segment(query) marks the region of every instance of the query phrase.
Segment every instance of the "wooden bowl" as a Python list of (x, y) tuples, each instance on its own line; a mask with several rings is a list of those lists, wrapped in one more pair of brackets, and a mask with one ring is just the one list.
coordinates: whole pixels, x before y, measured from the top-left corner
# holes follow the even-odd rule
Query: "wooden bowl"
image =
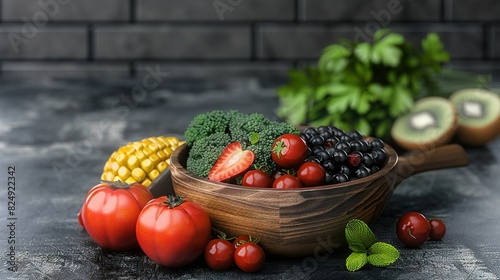
[(280, 256), (294, 257), (312, 255), (324, 251), (330, 251), (345, 244), (344, 228), (348, 221), (355, 218), (363, 220), (369, 224), (375, 221), (388, 202), (396, 186), (405, 178), (422, 171), (468, 165), (467, 155), (460, 145), (449, 145), (426, 152), (421, 152), (400, 158), (393, 148), (386, 144), (385, 148), (388, 154), (388, 162), (379, 172), (358, 180), (338, 184), (296, 189), (280, 190), (276, 189), (247, 187), (224, 183), (214, 182), (191, 173), (185, 167), (188, 154), (188, 147), (184, 145), (175, 150), (171, 157), (171, 172), (173, 188), (176, 194), (190, 199), (204, 207), (210, 216), (213, 226), (225, 232), (230, 236), (244, 235), (249, 234), (260, 239), (260, 243), (267, 253)]

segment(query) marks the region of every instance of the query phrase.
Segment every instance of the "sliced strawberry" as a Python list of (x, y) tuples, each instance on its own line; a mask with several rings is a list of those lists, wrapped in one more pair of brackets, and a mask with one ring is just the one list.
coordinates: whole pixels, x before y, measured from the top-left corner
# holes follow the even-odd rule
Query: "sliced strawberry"
[(253, 164), (254, 158), (254, 153), (249, 150), (243, 150), (241, 144), (238, 142), (233, 142), (226, 147), (217, 161), (209, 173), (208, 178), (213, 181), (221, 182), (229, 179), (241, 174), (249, 168)]

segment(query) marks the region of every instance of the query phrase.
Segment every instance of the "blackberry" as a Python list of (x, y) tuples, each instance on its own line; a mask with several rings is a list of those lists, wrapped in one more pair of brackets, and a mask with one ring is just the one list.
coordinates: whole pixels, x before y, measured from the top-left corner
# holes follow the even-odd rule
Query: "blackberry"
[(371, 154), (369, 153), (365, 153), (364, 155), (363, 153), (363, 157), (362, 161), (365, 166), (369, 168), (371, 168), (374, 164), (375, 166), (375, 162)]
[(310, 144), (314, 146), (322, 146), (324, 144), (325, 140), (321, 135), (315, 135), (317, 136), (313, 136), (310, 140)]
[(341, 173), (335, 173), (337, 174), (333, 175), (333, 180), (338, 183), (341, 183), (349, 181), (349, 176), (345, 175), (347, 174)]
[(364, 166), (360, 166), (356, 171), (355, 174), (357, 178), (363, 178), (369, 176), (371, 173), (370, 169)]
[(384, 166), (387, 158), (387, 154), (385, 150), (382, 148), (375, 148), (377, 149), (373, 149), (371, 154), (373, 159), (374, 159), (376, 165), (381, 168)]
[(344, 163), (347, 159), (347, 153), (343, 150), (339, 149), (336, 149), (333, 154), (332, 157), (335, 163)]
[(333, 126), (321, 126), (317, 128), (308, 128), (299, 135), (306, 143), (308, 147), (308, 157), (306, 161), (316, 162), (322, 165), (325, 170), (325, 183), (330, 184), (350, 181), (365, 177), (382, 169), (386, 162), (388, 157), (387, 153), (384, 149), (384, 142), (379, 139), (374, 139), (367, 141), (360, 132), (356, 130), (345, 132), (337, 127)]
[(374, 139), (370, 142), (372, 149), (383, 148), (384, 148), (384, 144), (383, 140), (376, 138), (378, 139)]
[(335, 147), (336, 149), (340, 149), (345, 151), (346, 153), (350, 153), (351, 151), (351, 145), (346, 141), (342, 141), (342, 140), (336, 144)]
[(352, 137), (355, 140), (359, 140), (363, 139), (363, 136), (360, 131), (355, 130), (353, 131), (348, 132), (348, 135)]

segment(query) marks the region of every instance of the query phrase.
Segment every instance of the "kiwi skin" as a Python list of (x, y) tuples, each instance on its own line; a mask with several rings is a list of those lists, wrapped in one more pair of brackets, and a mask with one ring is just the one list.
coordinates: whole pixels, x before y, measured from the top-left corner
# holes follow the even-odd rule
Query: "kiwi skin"
[[(459, 117), (459, 126), (456, 135), (457, 141), (464, 145), (475, 146), (483, 146), (495, 138), (500, 134), (500, 112), (496, 111), (497, 117), (487, 124), (482, 126), (475, 126), (461, 122)], [(471, 99), (475, 94), (483, 96), (486, 98), (492, 98), (492, 102), (500, 103), (500, 96), (486, 90), (478, 89), (463, 89), (452, 94), (449, 98), (456, 107), (465, 96), (469, 95)]]
[(395, 143), (402, 148), (411, 151), (417, 150), (420, 151), (428, 151), (449, 143), (456, 133), (459, 125), (458, 122), (458, 114), (455, 107), (453, 105), (448, 99), (441, 97), (426, 97), (419, 100), (414, 106), (414, 110), (409, 113), (408, 115), (400, 117), (396, 121), (403, 121), (409, 115), (421, 110), (418, 108), (422, 103), (431, 102), (441, 102), (448, 103), (450, 108), (452, 112), (452, 116), (451, 124), (450, 128), (439, 137), (428, 141), (422, 141), (418, 142), (414, 141), (409, 141), (397, 136), (394, 132), (394, 124), (393, 126), (392, 137)]

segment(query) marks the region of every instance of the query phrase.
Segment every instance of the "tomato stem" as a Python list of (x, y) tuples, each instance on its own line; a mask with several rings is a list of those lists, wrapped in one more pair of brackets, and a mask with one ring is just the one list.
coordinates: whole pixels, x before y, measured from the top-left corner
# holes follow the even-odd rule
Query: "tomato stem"
[(167, 194), (165, 201), (162, 202), (163, 204), (167, 206), (171, 209), (176, 207), (180, 205), (184, 202), (181, 196), (177, 195)]
[(128, 188), (133, 184), (138, 183), (136, 182), (130, 184), (125, 182), (123, 182), (118, 180), (113, 182), (114, 181), (102, 180), (101, 179), (101, 183), (110, 185), (115, 188), (123, 189), (127, 189)]

